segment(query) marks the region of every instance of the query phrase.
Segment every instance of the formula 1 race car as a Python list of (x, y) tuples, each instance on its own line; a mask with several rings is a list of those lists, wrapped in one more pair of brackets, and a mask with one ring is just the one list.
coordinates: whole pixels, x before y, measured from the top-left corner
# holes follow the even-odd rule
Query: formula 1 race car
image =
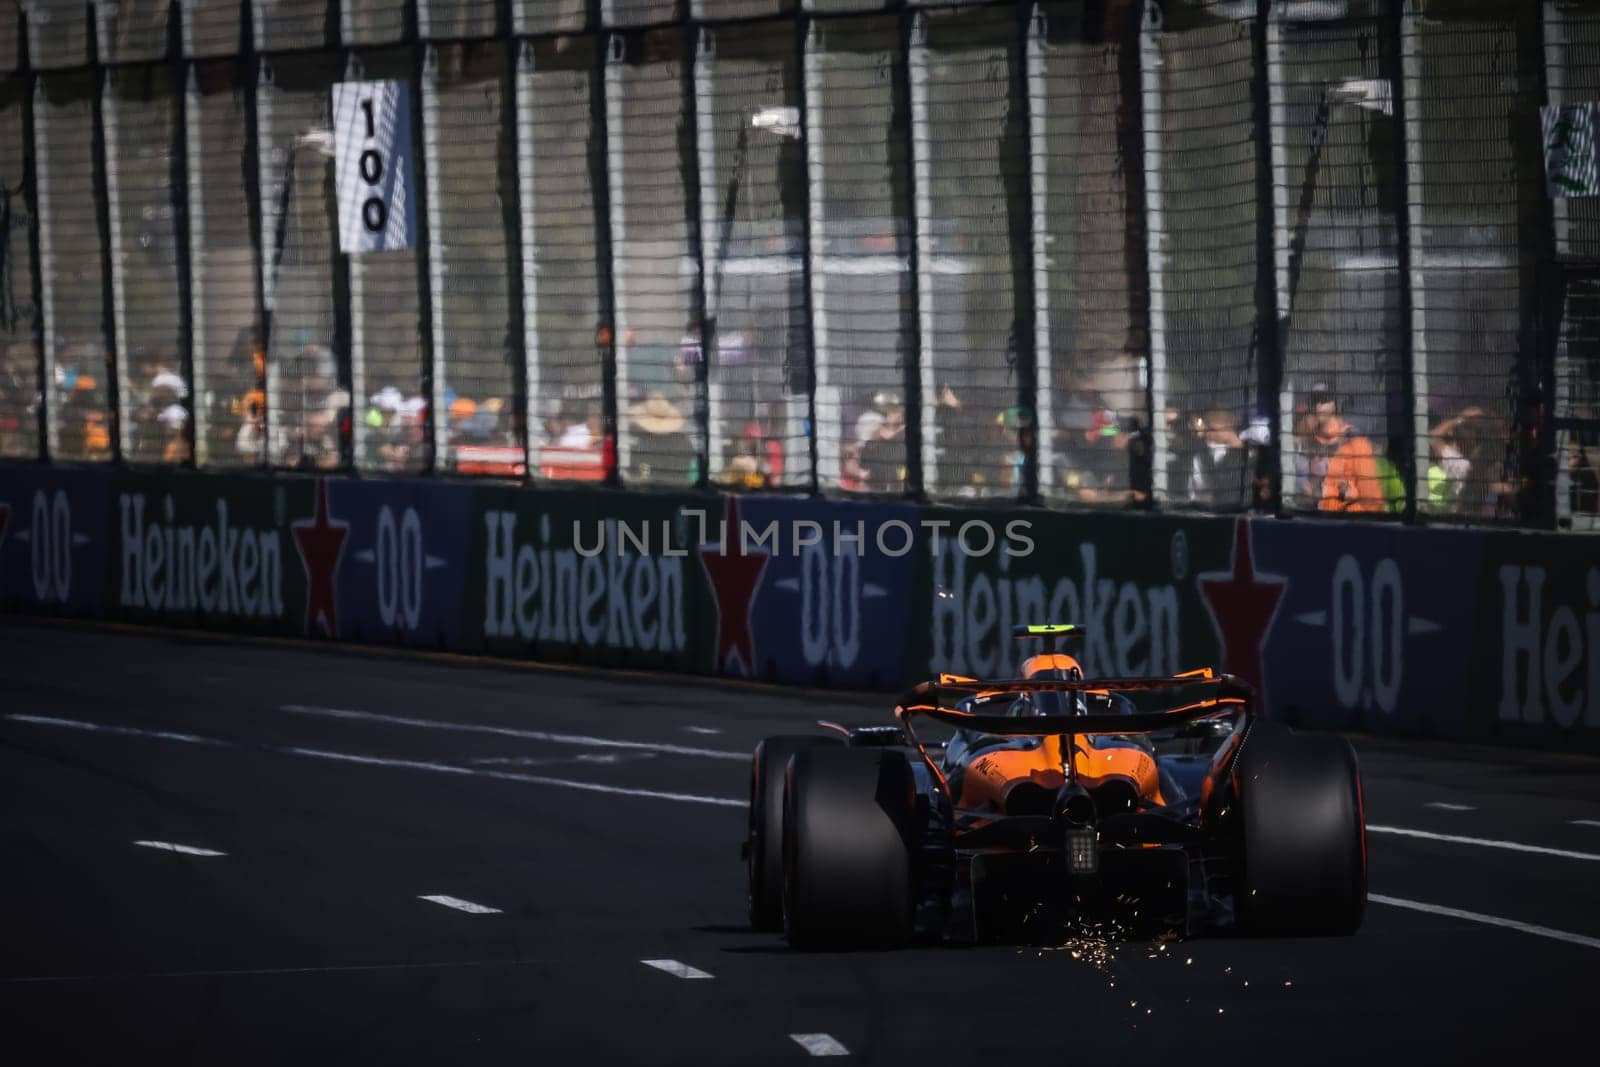
[[(768, 737), (756, 747), (752, 764), (746, 859), (751, 922), (758, 929), (780, 929), (795, 948), (900, 944), (919, 937), (960, 943), (1059, 939), (1086, 925), (1135, 937), (1189, 935), (1223, 928), (1263, 934), (1352, 933), (1360, 926), (1366, 901), (1366, 842), (1360, 778), (1354, 751), (1342, 737), (1297, 733), (1256, 713), (1249, 684), (1206, 669), (1160, 678), (1086, 679), (1077, 660), (1059, 649), (1083, 632), (1072, 625), (1017, 626), (1016, 638), (1043, 642), (1043, 651), (1025, 658), (1018, 678), (996, 682), (945, 674), (911, 689), (894, 710), (896, 725), (849, 727), (824, 722), (828, 734)], [(944, 742), (920, 740), (911, 725), (920, 718), (955, 728)], [(1209, 693), (1180, 702), (1173, 697), (1198, 688)]]

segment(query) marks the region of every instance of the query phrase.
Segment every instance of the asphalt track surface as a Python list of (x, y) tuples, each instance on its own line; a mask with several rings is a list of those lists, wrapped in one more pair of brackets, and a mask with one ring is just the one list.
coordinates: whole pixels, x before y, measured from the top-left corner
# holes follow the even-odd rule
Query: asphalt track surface
[(1600, 999), (1600, 762), (1517, 751), (1357, 740), (1371, 826), (1370, 844), (1372, 893), (1407, 905), (1374, 902), (1357, 936), (1326, 939), (1205, 939), (1058, 950), (930, 947), (888, 952), (797, 954), (745, 926), (741, 841), (748, 752), (762, 735), (799, 729), (819, 716), (882, 722), (882, 702), (722, 685), (10, 621), (0, 633), (0, 1062), (33, 1063), (784, 1063), (826, 1055), (879, 1064), (997, 1062), (1016, 1055), (1038, 1063), (1521, 1063), (1557, 1049), (1592, 1049)]

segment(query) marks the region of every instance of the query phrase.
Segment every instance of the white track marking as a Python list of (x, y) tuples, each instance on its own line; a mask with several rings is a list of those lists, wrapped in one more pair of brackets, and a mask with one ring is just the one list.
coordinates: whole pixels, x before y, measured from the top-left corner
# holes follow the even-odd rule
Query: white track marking
[(1369, 894), (1368, 900), (1377, 903), (1447, 917), (1501, 927), (1541, 937), (1553, 939), (1589, 948), (1600, 949), (1600, 939), (1515, 920), (1436, 905), (1373, 894)]
[(1588, 827), (1595, 827), (1600, 828), (1600, 820), (1582, 819), (1572, 819), (1569, 824)]
[(12, 713), (4, 717), (9, 720), (37, 725), (47, 725), (108, 734), (175, 741), (185, 743), (211, 745), (228, 745), (226, 741), (170, 731), (144, 729), (53, 717)]
[[(634, 788), (512, 772), (473, 768), (433, 762), (398, 759), (305, 748), (262, 745), (260, 750), (283, 754), (367, 765), (426, 771), (530, 784), (545, 785), (583, 791), (705, 805), (738, 808), (747, 807), (747, 800), (741, 798), (721, 797)], [(174, 740), (232, 748), (229, 742), (208, 738), (36, 716), (8, 715), (13, 718), (32, 723), (134, 736)]]
[(717, 735), (723, 732), (719, 729), (694, 725), (687, 725), (682, 728), (686, 732), (702, 735)]
[(421, 895), (419, 899), (471, 914), (501, 914), (501, 909), (478, 904), (448, 895)]
[(1600, 854), (1582, 852), (1525, 844), (1518, 842), (1437, 833), (1402, 827), (1383, 826), (1367, 824), (1367, 832), (1399, 835), (1448, 843), (1480, 846), (1573, 859), (1591, 861), (1600, 861)]
[(798, 1044), (811, 1056), (846, 1056), (850, 1054), (848, 1049), (830, 1035), (825, 1033), (791, 1033), (790, 1038)]
[(282, 710), (292, 713), (440, 730), (489, 734), (548, 743), (648, 751), (665, 754), (744, 761), (750, 758), (749, 753), (652, 742), (633, 741), (470, 723), (463, 723), (399, 716), (355, 710), (290, 704), (282, 706)]
[(574, 756), (548, 757), (475, 757), (468, 762), (476, 766), (502, 766), (531, 767), (568, 764), (617, 765), (627, 761), (655, 759), (656, 753), (584, 753)]
[(136, 840), (131, 843), (137, 846), (201, 857), (219, 857), (227, 855), (225, 852), (168, 842), (148, 840)]
[(639, 962), (645, 965), (683, 979), (711, 979), (714, 975), (677, 960), (669, 959), (644, 959)]
[(618, 786), (510, 772), (485, 770), (431, 762), (388, 758), (293, 747), (275, 750), (294, 755), (367, 765), (426, 771), (533, 784), (547, 785), (585, 791), (709, 805), (744, 808), (748, 802), (744, 799), (706, 796)]
[(1429, 802), (1423, 805), (1426, 808), (1456, 812), (1472, 811), (1476, 810), (1475, 806), (1448, 802)]

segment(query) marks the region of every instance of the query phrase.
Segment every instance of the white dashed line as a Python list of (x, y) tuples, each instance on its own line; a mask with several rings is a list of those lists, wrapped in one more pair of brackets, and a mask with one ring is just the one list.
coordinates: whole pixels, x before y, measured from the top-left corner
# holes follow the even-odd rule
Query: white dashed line
[(1536, 936), (1553, 939), (1585, 947), (1600, 949), (1600, 939), (1519, 921), (1436, 905), (1373, 894), (1369, 894), (1368, 900), (1377, 903), (1514, 930)]
[(702, 735), (719, 735), (722, 731), (718, 728), (713, 728), (694, 725), (687, 725), (682, 728), (686, 732)]
[(148, 840), (136, 840), (131, 843), (136, 846), (202, 857), (218, 857), (225, 856), (226, 852), (169, 842)]
[(489, 734), (548, 743), (647, 751), (673, 755), (744, 761), (750, 758), (749, 753), (710, 749), (664, 743), (633, 741), (478, 724), (415, 718), (355, 710), (303, 705), (284, 705), (281, 709), (289, 713), (408, 726), (427, 729)]
[(421, 895), (419, 899), (471, 914), (501, 914), (501, 909), (478, 904), (448, 895)]
[(713, 975), (703, 970), (699, 969), (677, 960), (669, 959), (644, 959), (639, 962), (645, 965), (683, 979), (712, 979)]
[(1448, 802), (1429, 802), (1423, 805), (1426, 808), (1455, 812), (1470, 811), (1476, 810), (1475, 806)]
[(1569, 821), (1571, 825), (1600, 828), (1600, 820), (1582, 819), (1574, 819)]
[(848, 1049), (830, 1035), (825, 1033), (791, 1033), (790, 1038), (798, 1044), (811, 1056), (845, 1056), (850, 1054)]
[(1461, 844), (1487, 847), (1587, 861), (1600, 861), (1600, 854), (1589, 853), (1524, 844), (1517, 842), (1435, 833), (1408, 828), (1367, 824), (1367, 832), (1404, 836), (1455, 844)]

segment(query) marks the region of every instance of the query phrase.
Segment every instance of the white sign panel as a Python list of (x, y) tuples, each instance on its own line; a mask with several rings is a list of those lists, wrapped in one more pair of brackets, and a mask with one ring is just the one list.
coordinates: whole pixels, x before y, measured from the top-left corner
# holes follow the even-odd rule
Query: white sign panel
[(416, 231), (415, 190), (409, 85), (403, 81), (336, 82), (332, 95), (341, 251), (349, 254), (414, 248)]

